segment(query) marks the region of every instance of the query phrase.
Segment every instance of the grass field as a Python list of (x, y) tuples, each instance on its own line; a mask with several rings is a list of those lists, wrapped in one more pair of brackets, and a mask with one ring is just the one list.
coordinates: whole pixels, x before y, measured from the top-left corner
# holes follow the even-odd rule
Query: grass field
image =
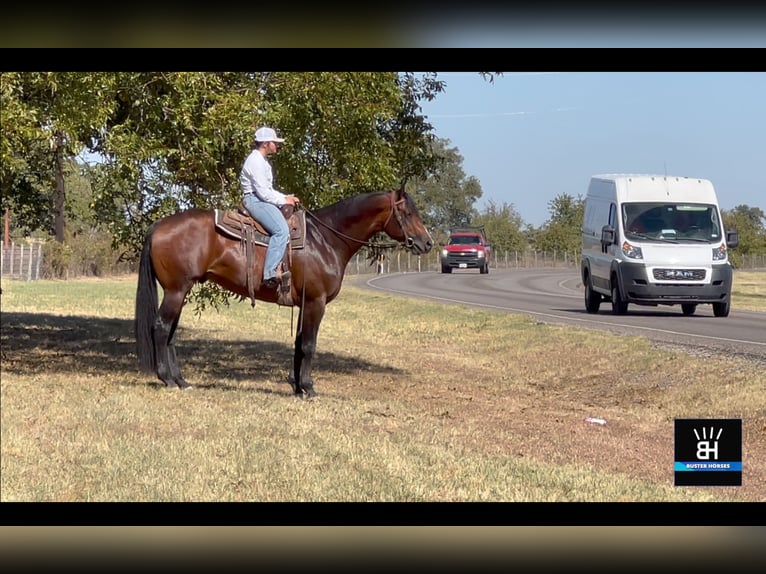
[[(194, 391), (167, 390), (150, 374), (139, 372), (134, 349), (133, 318), (136, 277), (100, 280), (4, 282), (2, 298), (2, 501), (766, 501), (766, 376), (761, 365), (727, 356), (696, 357), (674, 350), (656, 348), (646, 339), (540, 324), (527, 317), (425, 302), (364, 290), (347, 281), (338, 299), (329, 305), (319, 336), (313, 375), (320, 398), (307, 402), (293, 398), (287, 383), (297, 312), (263, 303), (236, 302), (218, 312), (207, 310), (198, 317), (187, 307), (180, 323), (177, 347), (182, 370)], [(673, 487), (673, 418), (741, 418), (743, 422), (743, 487)], [(765, 274), (738, 275), (732, 307), (763, 309)], [(587, 415), (607, 419), (605, 427), (583, 422)]]

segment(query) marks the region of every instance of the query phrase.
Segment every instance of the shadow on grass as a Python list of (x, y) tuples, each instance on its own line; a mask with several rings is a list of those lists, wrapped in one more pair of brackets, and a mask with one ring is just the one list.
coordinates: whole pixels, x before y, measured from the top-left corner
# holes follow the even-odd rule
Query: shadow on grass
[[(2, 371), (19, 375), (52, 374), (64, 374), (135, 373), (140, 381), (165, 387), (150, 373), (144, 373), (138, 366), (132, 320), (26, 313), (3, 313), (0, 331)], [(193, 386), (238, 390), (242, 388), (215, 382), (198, 384), (197, 379), (213, 380), (257, 381), (274, 376), (275, 369), (281, 368), (285, 377), (292, 367), (293, 346), (269, 341), (214, 340), (204, 341), (184, 338), (184, 327), (178, 327), (176, 349), (182, 374)], [(318, 350), (313, 363), (312, 376), (327, 376), (359, 372), (401, 374), (401, 370), (363, 360)]]

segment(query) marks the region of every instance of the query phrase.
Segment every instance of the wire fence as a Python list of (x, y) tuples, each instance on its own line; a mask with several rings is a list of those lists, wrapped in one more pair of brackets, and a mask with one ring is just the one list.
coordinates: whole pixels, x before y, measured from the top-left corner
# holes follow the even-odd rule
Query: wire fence
[(43, 247), (41, 243), (23, 244), (18, 244), (12, 243), (6, 248), (4, 246), (0, 252), (0, 267), (3, 277), (7, 278), (29, 280), (33, 280), (41, 278), (43, 269)]
[[(347, 274), (357, 274), (375, 272), (383, 273), (440, 271), (441, 267), (439, 250), (435, 250), (424, 256), (417, 256), (403, 250), (397, 250), (392, 253), (388, 254), (381, 266), (369, 261), (363, 253), (357, 253), (352, 259), (347, 267)], [(491, 256), (489, 262), (489, 267), (497, 269), (550, 267), (557, 268), (577, 267), (579, 263), (579, 252), (540, 252), (531, 250), (495, 253)]]

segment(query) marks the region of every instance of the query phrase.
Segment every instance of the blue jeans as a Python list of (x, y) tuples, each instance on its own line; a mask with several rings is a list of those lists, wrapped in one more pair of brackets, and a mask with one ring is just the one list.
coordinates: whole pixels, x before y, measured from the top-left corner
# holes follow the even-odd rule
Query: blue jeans
[(289, 229), (285, 217), (276, 205), (259, 200), (254, 194), (246, 194), (243, 198), (244, 205), (253, 217), (262, 224), (271, 236), (268, 245), (265, 257), (263, 280), (275, 277), (277, 268), (283, 257), (289, 240)]

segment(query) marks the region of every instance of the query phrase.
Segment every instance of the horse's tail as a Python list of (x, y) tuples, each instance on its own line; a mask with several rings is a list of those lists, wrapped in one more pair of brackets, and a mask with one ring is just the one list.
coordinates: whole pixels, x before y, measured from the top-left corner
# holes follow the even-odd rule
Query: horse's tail
[(156, 372), (157, 361), (153, 338), (152, 328), (158, 315), (158, 295), (156, 277), (153, 267), (151, 255), (151, 242), (154, 226), (152, 226), (147, 233), (140, 257), (135, 313), (135, 323), (136, 351), (141, 368), (150, 372)]

